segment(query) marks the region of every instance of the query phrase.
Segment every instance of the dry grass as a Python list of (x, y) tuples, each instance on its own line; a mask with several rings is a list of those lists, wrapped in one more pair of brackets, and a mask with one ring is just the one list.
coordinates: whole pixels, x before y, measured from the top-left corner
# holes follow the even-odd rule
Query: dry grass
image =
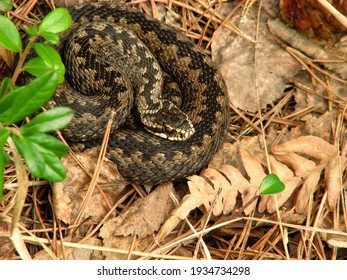
[[(312, 199), (306, 214), (306, 219), (297, 223), (283, 223), (281, 216), (294, 212), (290, 209), (280, 208), (275, 215), (254, 213), (248, 217), (238, 211), (228, 216), (212, 217), (210, 211), (195, 210), (171, 234), (172, 238), (160, 244), (152, 243), (145, 252), (132, 249), (138, 240), (134, 237), (132, 245), (129, 249), (106, 248), (100, 245), (85, 245), (89, 239), (98, 235), (100, 229), (110, 216), (120, 215), (145, 193), (142, 187), (136, 186), (123, 193), (122, 198), (110, 208), (108, 215), (96, 225), (86, 220), (77, 219), (77, 223), (67, 225), (56, 219), (49, 182), (30, 178), (28, 192), (18, 225), (11, 233), (12, 218), (17, 197), (17, 176), (13, 164), (5, 168), (5, 194), (0, 206), (0, 259), (30, 259), (41, 250), (45, 251), (47, 258), (58, 259), (69, 258), (74, 250), (81, 249), (105, 252), (115, 252), (131, 258), (146, 259), (302, 259), (347, 259), (346, 241), (347, 235), (346, 193), (342, 192), (339, 204), (334, 212), (328, 210), (325, 206), (326, 194), (319, 190)], [(220, 15), (217, 8), (219, 1), (214, 2), (209, 6), (205, 0), (188, 0), (184, 1), (166, 0), (138, 0), (131, 4), (160, 19), (160, 9), (164, 6), (180, 25), (176, 27), (201, 46), (208, 49), (215, 35), (224, 26), (253, 43), (252, 38), (248, 38), (227, 20), (242, 9), (241, 4), (249, 1), (241, 1), (227, 17)], [(300, 118), (314, 109), (309, 107), (294, 113), (293, 99), (284, 96), (277, 104), (261, 111), (261, 118), (256, 114), (242, 112), (235, 108), (229, 141), (244, 135), (265, 135), (264, 130), (270, 127), (279, 131), (285, 126), (289, 129), (304, 121)], [(39, 8), (35, 0), (17, 1), (14, 10), (8, 15), (21, 27), (25, 24), (37, 23), (47, 7), (52, 7), (52, 2), (48, 0)], [(346, 118), (344, 110), (340, 122), (332, 125), (343, 135)], [(344, 137), (335, 133), (333, 142), (338, 143), (340, 148), (346, 149), (345, 144), (339, 141)], [(0, 66), (0, 78), (10, 72), (3, 61)], [(76, 239), (75, 232), (82, 226), (86, 228), (85, 235)], [(341, 180), (346, 180), (346, 171), (341, 169)], [(302, 59), (297, 57), (304, 67), (310, 68)], [(296, 55), (295, 51), (287, 50)], [(317, 78), (325, 84), (322, 78)], [(93, 189), (95, 184), (91, 184)]]

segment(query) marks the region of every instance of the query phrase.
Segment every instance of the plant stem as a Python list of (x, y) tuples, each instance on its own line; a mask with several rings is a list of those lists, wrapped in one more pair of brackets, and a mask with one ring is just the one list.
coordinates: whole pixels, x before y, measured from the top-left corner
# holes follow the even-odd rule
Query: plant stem
[(21, 71), (22, 71), (23, 65), (29, 53), (32, 48), (35, 41), (37, 37), (30, 37), (29, 41), (26, 47), (22, 53), (21, 53), (16, 67), (11, 80), (11, 81), (14, 85), (16, 81)]
[(29, 185), (29, 181), (27, 175), (24, 164), (23, 165), (22, 159), (18, 150), (11, 137), (9, 137), (7, 141), (13, 154), (14, 162), (16, 169), (17, 180), (18, 188), (17, 193), (17, 197), (14, 208), (12, 218), (11, 233), (11, 237), (17, 227), (17, 226), (24, 204), (28, 189)]

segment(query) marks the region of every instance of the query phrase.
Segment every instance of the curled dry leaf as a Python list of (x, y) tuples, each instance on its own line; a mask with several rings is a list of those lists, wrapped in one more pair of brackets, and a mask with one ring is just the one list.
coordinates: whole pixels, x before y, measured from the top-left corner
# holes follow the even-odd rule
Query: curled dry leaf
[[(260, 162), (254, 157), (246, 147), (241, 147), (240, 152), (242, 162), (245, 170), (247, 174), (250, 179), (248, 180), (243, 176), (239, 170), (232, 166), (224, 165), (221, 170), (228, 178), (232, 185), (240, 192), (243, 206), (251, 199), (252, 199), (257, 192), (259, 188), (260, 184), (266, 175), (262, 167)], [(249, 215), (256, 205), (256, 200), (252, 204), (247, 207), (244, 211), (246, 215)], [(231, 209), (228, 210), (231, 211)]]
[[(334, 209), (340, 194), (341, 188), (339, 181), (340, 175), (339, 171), (343, 165), (342, 159), (339, 158), (335, 147), (319, 137), (313, 136), (302, 136), (272, 147), (269, 157), (272, 172), (277, 175), (285, 185), (285, 190), (277, 195), (262, 196), (258, 208), (259, 212), (267, 211), (272, 213), (286, 202), (290, 202), (287, 208), (295, 207), (295, 211), (299, 215), (306, 213), (309, 200), (318, 187), (323, 170), (325, 170), (328, 197), (327, 202), (329, 209)], [(214, 161), (214, 168), (208, 168), (202, 171), (201, 174), (188, 177), (189, 194), (184, 197), (181, 204), (174, 211), (168, 222), (164, 224), (165, 230), (160, 234), (161, 238), (176, 226), (178, 222), (186, 217), (190, 211), (202, 205), (207, 209), (209, 209), (219, 189), (222, 190), (213, 210), (214, 215), (226, 214), (233, 210), (237, 204), (237, 195), (241, 195), (243, 206), (256, 195), (261, 182), (266, 175), (267, 166), (264, 152), (258, 137), (254, 138), (235, 143), (238, 147), (242, 165), (237, 168), (230, 164), (222, 164), (220, 159)], [(255, 202), (243, 210), (247, 216), (255, 207)], [(236, 156), (235, 149), (226, 144), (232, 150), (232, 154)], [(290, 199), (293, 193), (296, 193), (296, 200)], [(228, 157), (224, 151), (224, 156)], [(299, 192), (294, 192), (299, 188)]]
[(345, 166), (346, 158), (338, 157), (336, 156), (329, 160), (325, 172), (325, 178), (327, 187), (328, 197), (327, 201), (328, 207), (329, 209), (333, 210), (335, 207), (341, 193), (342, 183), (341, 181), (342, 175), (343, 170), (341, 170), (340, 166)]
[(8, 50), (0, 45), (0, 60), (3, 59), (7, 66), (9, 66), (11, 68), (15, 67), (14, 66), (15, 57), (14, 53)]
[(329, 209), (334, 209), (338, 200), (341, 187), (340, 179), (341, 177), (339, 172), (340, 168), (339, 157), (337, 153), (337, 149), (332, 145), (318, 137), (312, 136), (300, 136), (302, 137), (290, 140), (285, 143), (274, 146), (271, 151), (275, 156), (279, 156), (279, 159), (293, 168), (297, 175), (301, 177), (303, 181), (302, 189), (299, 192), (296, 204), (296, 209), (300, 214), (305, 212), (308, 201), (318, 185), (323, 170), (326, 170), (326, 180), (328, 197), (327, 202)]
[(327, 242), (330, 246), (340, 248), (347, 248), (347, 238), (346, 236), (342, 236), (332, 234), (327, 236)]
[(321, 175), (322, 170), (324, 169), (324, 165), (319, 165), (316, 167), (308, 173), (308, 176), (304, 179), (303, 184), (299, 192), (298, 197), (296, 204), (296, 211), (299, 213), (304, 213), (308, 210), (307, 207), (310, 199), (313, 199), (313, 194), (317, 187), (318, 187), (318, 183)]
[[(200, 178), (198, 179), (199, 176), (190, 176), (188, 183), (189, 189), (192, 195), (195, 196), (201, 197), (201, 201), (205, 208), (209, 209), (216, 196), (219, 189), (223, 190), (222, 191), (220, 196), (216, 203), (212, 212), (216, 216), (222, 213), (227, 214), (230, 210), (228, 201), (226, 198), (230, 196), (235, 192), (226, 178), (222, 174), (217, 171), (213, 169), (206, 169), (200, 174)], [(201, 183), (201, 177), (206, 178), (210, 181), (209, 182), (205, 179), (203, 183)], [(230, 203), (233, 204), (233, 202)]]
[(182, 200), (179, 206), (173, 210), (170, 216), (161, 227), (155, 238), (156, 243), (158, 243), (162, 242), (167, 235), (183, 220), (188, 216), (190, 211), (199, 207), (202, 205), (201, 198), (200, 196), (194, 196), (190, 194), (187, 194)]
[(289, 152), (282, 155), (277, 154), (276, 157), (279, 161), (284, 162), (285, 162), (287, 166), (293, 168), (291, 169), (295, 170), (295, 174), (300, 177), (305, 177), (316, 165), (314, 161), (305, 158), (293, 152)]
[[(190, 211), (203, 205), (206, 209), (210, 210), (211, 205), (213, 205), (212, 213), (216, 216), (229, 213), (236, 206), (236, 198), (239, 192), (241, 193), (243, 202), (247, 202), (250, 198), (250, 194), (255, 193), (256, 189), (252, 193), (252, 188), (249, 182), (237, 169), (230, 165), (223, 165), (219, 171), (212, 168), (208, 168), (202, 171), (200, 175), (195, 175), (187, 177), (190, 194), (185, 195), (180, 204), (172, 213), (170, 217), (161, 228), (156, 237), (157, 242), (161, 241), (176, 227), (179, 222), (187, 217)], [(248, 214), (254, 209), (255, 204), (248, 206), (245, 210)], [(222, 190), (216, 202), (215, 199), (220, 189)], [(238, 185), (231, 184), (235, 178)]]
[[(10, 239), (6, 236), (1, 235), (0, 238), (0, 252), (1, 260), (13, 260), (17, 258), (18, 256), (14, 246)], [(0, 231), (1, 233), (10, 232), (11, 226), (11, 221), (10, 217), (6, 217), (5, 214), (0, 214)]]
[[(147, 196), (136, 200), (129, 208), (118, 216), (108, 221), (100, 230), (100, 237), (102, 238), (105, 247), (115, 248), (128, 250), (133, 245), (133, 250), (140, 251), (145, 251), (150, 244), (153, 243), (153, 235), (167, 219), (174, 206), (171, 195), (175, 193), (172, 183), (160, 185)], [(106, 258), (109, 259), (126, 259), (125, 255), (105, 252)], [(132, 240), (136, 240), (135, 245)]]
[[(175, 192), (172, 183), (162, 184), (145, 197), (136, 200), (131, 206), (131, 207), (109, 222), (107, 223), (113, 225), (112, 235), (121, 235), (123, 236), (136, 235), (140, 238), (143, 238), (156, 232), (172, 210), (173, 204), (170, 194)], [(104, 237), (109, 236), (109, 227), (105, 226), (101, 231), (101, 236)], [(107, 235), (105, 229), (108, 228)]]
[[(330, 246), (340, 248), (347, 248), (347, 235), (345, 223), (345, 217), (341, 215), (339, 218), (328, 216), (325, 217), (321, 222), (321, 228), (325, 229), (329, 229), (328, 230), (327, 232), (323, 231), (318, 234), (320, 235), (322, 240), (326, 241)], [(335, 232), (330, 231), (333, 228)]]
[(321, 161), (325, 161), (329, 160), (329, 157), (336, 154), (335, 147), (322, 139), (318, 137), (312, 136), (302, 136), (298, 138), (290, 140), (283, 144), (279, 144), (272, 148), (272, 152), (277, 155), (279, 155), (290, 152), (300, 153), (304, 153), (309, 156), (313, 157)]
[(260, 186), (261, 183), (266, 174), (263, 169), (261, 165), (261, 162), (253, 155), (252, 155), (250, 151), (244, 147), (241, 147), (240, 152), (242, 161), (245, 169), (250, 178), (250, 181), (253, 185)]
[[(242, 204), (245, 205), (257, 193), (259, 184), (266, 174), (265, 174), (263, 169), (253, 157), (246, 150), (241, 154), (246, 167), (249, 171), (250, 180), (246, 179), (239, 170), (231, 165), (222, 165), (219, 170), (208, 168), (204, 170), (198, 175), (188, 176), (188, 184), (190, 193), (184, 197), (179, 207), (172, 214), (180, 219), (184, 219), (190, 211), (202, 205), (207, 209), (209, 209), (214, 201), (218, 191), (221, 189), (221, 193), (212, 211), (213, 215), (217, 216), (222, 214), (226, 214), (233, 210), (236, 204), (237, 195), (240, 193), (242, 198)], [(245, 213), (248, 214), (255, 208), (255, 202), (244, 209)]]
[[(155, 239), (159, 242), (162, 240), (176, 227), (179, 222), (187, 217), (190, 211), (203, 205), (206, 209), (210, 209), (211, 205), (215, 205), (212, 211), (213, 215), (218, 216), (222, 214), (226, 214), (233, 210), (236, 204), (238, 194), (241, 193), (242, 203), (244, 206), (256, 193), (258, 189), (258, 185), (252, 185), (242, 174), (239, 170), (231, 165), (223, 165), (217, 170), (212, 168), (208, 168), (202, 171), (200, 175), (195, 175), (187, 177), (190, 194), (187, 194), (182, 200), (179, 206), (174, 210), (169, 218), (162, 227)], [(255, 207), (256, 201), (243, 210), (248, 216)], [(265, 176), (265, 172), (252, 170), (255, 175), (261, 173)], [(221, 188), (221, 192), (216, 202), (215, 200), (217, 194)], [(248, 166), (251, 171), (251, 162)], [(255, 181), (260, 181), (257, 178)]]
[[(78, 214), (82, 203), (85, 198), (89, 184), (95, 168), (99, 152), (99, 149), (91, 149), (77, 155), (76, 156), (83, 166), (86, 171), (84, 171), (77, 161), (70, 155), (65, 156), (62, 161), (66, 169), (69, 171), (67, 177), (64, 181), (53, 185), (53, 200), (55, 211), (57, 218), (68, 224), (72, 223)], [(108, 204), (113, 204), (116, 197), (124, 188), (128, 184), (118, 173), (115, 164), (107, 160), (104, 160), (98, 182), (110, 203)], [(105, 216), (109, 209), (105, 201), (105, 197), (96, 189), (93, 194), (91, 201), (87, 206), (85, 210), (83, 219), (90, 218), (95, 222), (99, 221)]]
[[(211, 168), (204, 169), (199, 176), (195, 175), (189, 177), (188, 185), (192, 196), (195, 197), (201, 197), (200, 201), (208, 210), (220, 187), (222, 190), (221, 194), (213, 210), (213, 214), (217, 216), (221, 214), (226, 214), (233, 210), (236, 204), (236, 199), (239, 192), (241, 195), (242, 201), (242, 205), (244, 205), (251, 199), (252, 199), (257, 192), (261, 181), (266, 175), (261, 166), (254, 161), (252, 156), (246, 151), (244, 151), (242, 157), (244, 164), (249, 171), (250, 180), (246, 179), (239, 170), (231, 165), (223, 165), (218, 171)], [(254, 209), (256, 201), (243, 210), (248, 215)]]

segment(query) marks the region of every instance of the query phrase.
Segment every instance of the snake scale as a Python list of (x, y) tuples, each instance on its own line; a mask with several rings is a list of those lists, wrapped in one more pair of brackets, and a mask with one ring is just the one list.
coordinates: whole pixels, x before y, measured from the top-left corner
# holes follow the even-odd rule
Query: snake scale
[[(93, 147), (101, 144), (106, 123), (112, 111), (126, 122), (122, 124), (117, 122), (110, 136), (106, 156), (116, 164), (119, 172), (126, 180), (141, 184), (155, 184), (178, 180), (194, 173), (207, 164), (225, 139), (229, 123), (229, 104), (224, 81), (211, 60), (202, 50), (182, 34), (171, 27), (136, 10), (117, 3), (87, 3), (69, 7), (73, 22), (72, 28), (63, 34), (59, 48), (67, 71), (66, 80), (58, 89), (53, 99), (54, 105), (66, 105), (75, 109), (75, 118), (68, 128), (62, 134), (80, 150)], [(146, 128), (146, 120), (151, 127), (151, 122), (159, 123), (162, 127)], [(113, 60), (120, 65), (120, 72), (114, 72)], [(155, 116), (158, 112), (158, 106), (170, 107), (159, 109), (159, 118)], [(131, 111), (137, 118), (126, 117)], [(135, 70), (128, 70), (128, 65), (135, 65)], [(123, 39), (124, 34), (131, 38), (129, 42)], [(170, 122), (177, 125), (182, 127), (172, 128)], [(95, 94), (100, 91), (105, 92), (99, 97)], [(129, 74), (129, 79), (123, 79), (123, 75)], [(149, 58), (147, 62), (138, 62), (143, 59)], [(86, 95), (81, 98), (79, 91)], [(145, 117), (140, 116), (144, 109)], [(120, 50), (120, 55), (113, 53)], [(153, 101), (155, 110), (151, 108)], [(116, 100), (111, 102), (110, 97)], [(114, 80), (118, 85), (113, 85)]]

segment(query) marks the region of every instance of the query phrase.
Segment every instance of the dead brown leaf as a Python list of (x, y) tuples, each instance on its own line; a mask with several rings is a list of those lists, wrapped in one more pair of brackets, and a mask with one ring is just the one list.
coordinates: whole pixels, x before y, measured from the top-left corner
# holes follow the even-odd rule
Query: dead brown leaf
[[(239, 36), (224, 28), (216, 36), (211, 46), (213, 59), (215, 60), (223, 76), (227, 86), (230, 100), (234, 106), (246, 111), (254, 112), (258, 111), (257, 102), (253, 102), (258, 98), (262, 109), (284, 95), (284, 91), (286, 84), (300, 69), (300, 65), (270, 37), (266, 25), (267, 16), (265, 12), (260, 15), (259, 30), (256, 46)], [(239, 15), (233, 17), (232, 21), (246, 34), (250, 37), (256, 38), (257, 14), (256, 10), (249, 13), (241, 19)], [(228, 12), (232, 3), (223, 3), (222, 6)], [(258, 91), (258, 96), (255, 92)]]
[[(9, 259), (16, 259), (16, 251), (9, 237), (10, 233), (10, 224), (2, 220), (1, 222), (0, 220), (0, 233), (2, 233), (0, 237), (0, 260)], [(4, 234), (7, 233), (7, 236)]]
[[(87, 191), (96, 164), (99, 150), (93, 149), (77, 155), (76, 156), (83, 166), (86, 171), (85, 172), (82, 168), (71, 155), (65, 156), (62, 160), (67, 170), (69, 171), (66, 180), (60, 183), (56, 183), (53, 187), (54, 207), (56, 212), (57, 218), (68, 224), (72, 223), (75, 219), (77, 215)], [(113, 205), (114, 200), (127, 184), (120, 176), (117, 171), (114, 163), (108, 161), (104, 161), (99, 178), (98, 183), (102, 188), (109, 202), (106, 204), (105, 196), (101, 194), (99, 190), (95, 190), (90, 204), (87, 207), (84, 213), (84, 219), (91, 219), (96, 222), (100, 221), (105, 215), (109, 209), (108, 205)]]
[(3, 59), (8, 67), (12, 68), (14, 65), (15, 58), (15, 54), (12, 52), (8, 50), (0, 45), (0, 59)]
[(277, 155), (282, 155), (291, 152), (300, 153), (304, 153), (319, 160), (320, 161), (324, 161), (328, 160), (330, 156), (334, 156), (336, 154), (336, 150), (333, 145), (330, 144), (322, 139), (318, 137), (307, 135), (309, 136), (302, 136), (298, 138), (290, 140), (283, 144), (279, 144), (272, 148), (272, 152)]
[[(272, 172), (278, 176), (285, 185), (285, 190), (277, 195), (262, 195), (258, 208), (259, 212), (267, 211), (273, 213), (291, 197), (297, 188), (301, 187), (296, 197), (296, 201), (292, 201), (291, 207), (295, 207), (296, 212), (300, 215), (306, 213), (308, 203), (319, 186), (319, 182), (322, 176), (322, 171), (326, 169), (326, 178), (332, 182), (327, 182), (328, 208), (334, 209), (341, 193), (341, 187), (339, 182), (341, 166), (337, 161), (337, 152), (334, 146), (317, 136), (302, 136), (273, 146), (269, 158)], [(217, 165), (219, 170), (208, 168), (202, 171), (200, 175), (194, 175), (189, 177), (188, 185), (191, 193), (186, 195), (179, 206), (165, 224), (165, 234), (175, 227), (179, 221), (187, 217), (190, 211), (202, 205), (209, 210), (220, 188), (221, 193), (215, 204), (212, 213), (216, 216), (229, 213), (235, 208), (237, 195), (241, 194), (243, 206), (256, 195), (261, 182), (266, 175), (266, 163), (264, 151), (261, 150), (261, 142), (256, 146), (253, 138), (233, 144), (238, 146), (243, 168), (237, 168), (231, 165)], [(248, 216), (256, 205), (256, 201), (243, 210)], [(250, 147), (254, 148), (251, 153)], [(166, 235), (162, 234), (161, 238)]]
[[(147, 196), (139, 199), (134, 202), (131, 207), (116, 217), (108, 221), (100, 230), (100, 236), (103, 240), (104, 246), (114, 248), (130, 250), (128, 254), (132, 254), (130, 248), (137, 251), (144, 251), (154, 241), (153, 237), (155, 232), (158, 231), (163, 222), (167, 219), (174, 205), (170, 195), (175, 193), (172, 183), (168, 184), (164, 184), (159, 186)], [(107, 259), (124, 259), (128, 256), (112, 253), (105, 253)]]
[[(285, 143), (277, 145), (272, 148), (272, 152), (276, 155), (290, 154), (288, 164), (290, 164), (294, 171), (298, 170), (296, 174), (300, 176), (303, 180), (303, 185), (298, 195), (296, 206), (298, 213), (304, 213), (307, 209), (308, 202), (317, 187), (323, 170), (327, 168), (327, 175), (330, 181), (327, 185), (328, 198), (328, 203), (330, 210), (335, 208), (341, 188), (339, 180), (340, 176), (337, 151), (335, 147), (322, 139), (314, 136), (302, 136), (298, 138), (290, 140)], [(286, 157), (279, 157), (286, 164)], [(295, 157), (296, 161), (291, 160)], [(313, 158), (314, 160), (309, 159), (307, 158)]]
[(328, 194), (327, 203), (328, 207), (330, 210), (334, 210), (336, 206), (336, 204), (341, 194), (342, 188), (343, 188), (342, 175), (343, 170), (340, 167), (345, 166), (346, 158), (336, 156), (329, 160), (329, 161), (325, 170), (325, 178), (327, 189)]
[(327, 240), (327, 242), (330, 246), (340, 248), (347, 248), (347, 237), (345, 236), (336, 235), (330, 234), (332, 235), (328, 235)]

